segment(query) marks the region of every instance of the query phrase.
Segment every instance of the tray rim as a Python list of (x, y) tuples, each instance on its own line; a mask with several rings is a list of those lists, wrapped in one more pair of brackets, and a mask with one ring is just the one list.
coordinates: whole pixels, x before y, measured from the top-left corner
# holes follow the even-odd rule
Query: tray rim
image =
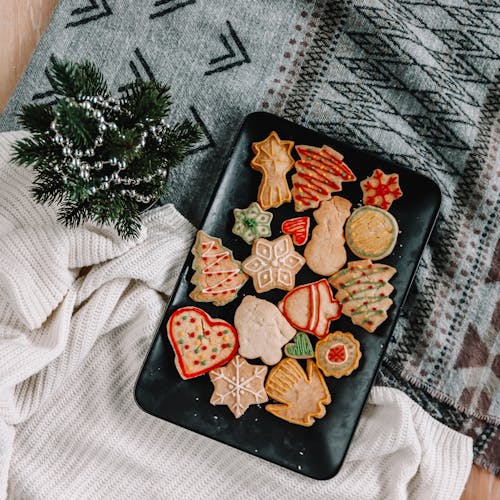
[[(181, 270), (157, 327), (155, 335), (151, 340), (149, 347), (137, 375), (133, 390), (134, 401), (141, 410), (154, 417), (185, 429), (207, 438), (263, 460), (274, 464), (303, 476), (322, 481), (331, 479), (337, 475), (343, 464), (355, 433), (358, 427), (361, 416), (380, 368), (382, 361), (386, 355), (388, 344), (394, 333), (395, 328), (419, 268), (423, 255), (424, 250), (427, 245), (438, 220), (442, 204), (442, 193), (438, 184), (429, 176), (398, 163), (390, 159), (382, 158), (384, 162), (392, 164), (415, 175), (422, 177), (432, 184), (436, 192), (438, 199), (431, 221), (422, 243), (418, 258), (416, 262), (415, 269), (408, 283), (393, 321), (393, 325), (387, 337), (385, 346), (377, 361), (373, 376), (370, 382), (370, 388), (365, 397), (351, 434), (345, 451), (339, 463), (332, 473), (324, 476), (312, 476), (301, 471), (258, 455), (231, 443), (224, 442), (208, 434), (181, 424), (177, 422), (156, 414), (141, 403), (138, 390), (144, 369), (158, 338), (162, 333), (160, 328), (165, 318), (172, 299), (176, 294), (179, 287), (182, 282), (183, 272), (187, 262), (190, 258), (189, 251), (182, 265)], [(380, 156), (374, 153), (368, 152), (344, 141), (334, 139), (326, 134), (304, 126), (282, 117), (265, 111), (256, 111), (245, 115), (238, 128), (227, 154), (224, 164), (218, 176), (197, 231), (204, 226), (210, 212), (214, 200), (218, 193), (221, 184), (227, 172), (227, 168), (232, 158), (236, 146), (243, 130), (249, 121), (260, 118), (269, 119), (278, 119), (288, 124), (306, 129), (314, 134), (326, 144), (334, 142), (351, 150), (356, 150), (369, 157), (380, 160)]]

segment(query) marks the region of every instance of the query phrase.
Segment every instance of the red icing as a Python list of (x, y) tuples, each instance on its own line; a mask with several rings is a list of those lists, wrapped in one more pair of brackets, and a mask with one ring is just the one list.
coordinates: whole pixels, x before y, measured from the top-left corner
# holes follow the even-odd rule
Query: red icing
[[(328, 334), (331, 321), (338, 319), (341, 314), (341, 309), (338, 301), (333, 296), (332, 290), (327, 280), (324, 278), (316, 282), (298, 286), (288, 293), (283, 299), (281, 309), (283, 314), (289, 323), (296, 328), (302, 331), (310, 333), (320, 338), (324, 337)], [(307, 316), (293, 319), (294, 312), (293, 307), (289, 305), (290, 297), (296, 294), (300, 294), (304, 296), (304, 300), (308, 301), (309, 307)], [(327, 293), (327, 302), (320, 300), (320, 290)]]
[[(230, 324), (220, 319), (213, 319), (204, 311), (195, 307), (189, 306), (175, 310), (170, 317), (167, 326), (167, 331), (168, 337), (176, 355), (179, 372), (186, 379), (194, 378), (226, 364), (236, 354), (238, 347), (238, 339), (236, 329)], [(218, 336), (222, 336), (223, 332), (218, 329), (228, 330), (227, 335), (232, 336), (232, 347), (229, 352), (216, 362), (213, 362), (218, 356), (211, 355), (212, 362), (208, 363), (192, 373), (187, 371), (183, 356), (183, 351), (189, 348), (188, 346), (184, 346), (184, 350), (178, 342), (174, 334), (177, 327), (177, 316), (188, 314), (192, 315), (194, 320), (198, 319), (205, 329), (209, 329), (213, 331), (218, 330)], [(201, 363), (195, 359), (192, 363), (198, 366)]]
[(398, 176), (394, 174), (386, 176), (380, 169), (375, 169), (371, 177), (361, 182), (361, 186), (365, 195), (363, 201), (365, 205), (377, 206), (385, 210), (389, 208), (394, 200), (399, 198), (403, 195), (398, 183)]
[(341, 183), (343, 182), (356, 180), (356, 177), (346, 164), (342, 160), (342, 156), (337, 153), (337, 155), (332, 154), (332, 149), (326, 146), (320, 148), (309, 146), (296, 146), (296, 149), (301, 159), (296, 162), (295, 166), (297, 173), (292, 177), (293, 189), (292, 194), (298, 211), (318, 206), (318, 202), (329, 198), (333, 192), (341, 190)]
[(343, 344), (336, 344), (329, 349), (327, 355), (328, 360), (333, 363), (340, 363), (344, 362), (347, 358), (346, 357), (346, 350)]
[(304, 216), (286, 220), (281, 224), (281, 230), (284, 234), (288, 234), (292, 236), (293, 243), (298, 246), (304, 245), (308, 239), (310, 223), (310, 217)]

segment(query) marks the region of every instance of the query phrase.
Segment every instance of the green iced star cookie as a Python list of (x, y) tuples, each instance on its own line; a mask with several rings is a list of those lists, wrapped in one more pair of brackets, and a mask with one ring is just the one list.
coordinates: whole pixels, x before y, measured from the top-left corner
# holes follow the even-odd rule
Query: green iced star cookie
[(257, 202), (252, 202), (247, 209), (235, 209), (233, 210), (235, 221), (232, 231), (235, 235), (240, 236), (246, 243), (250, 245), (258, 238), (271, 236), (271, 230), (270, 226), (273, 215), (269, 212), (264, 211)]

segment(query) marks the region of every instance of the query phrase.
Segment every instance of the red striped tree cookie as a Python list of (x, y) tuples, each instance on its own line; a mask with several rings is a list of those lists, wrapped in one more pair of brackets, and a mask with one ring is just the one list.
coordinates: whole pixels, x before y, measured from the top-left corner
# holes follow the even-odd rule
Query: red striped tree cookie
[(324, 145), (320, 148), (306, 145), (300, 145), (295, 148), (301, 159), (295, 162), (296, 173), (292, 177), (293, 188), (291, 192), (295, 203), (295, 210), (299, 212), (318, 207), (321, 201), (329, 199), (333, 192), (337, 192), (342, 190), (342, 182), (351, 182), (356, 180), (356, 177), (347, 165), (343, 161), (343, 156), (332, 148), (328, 146)]

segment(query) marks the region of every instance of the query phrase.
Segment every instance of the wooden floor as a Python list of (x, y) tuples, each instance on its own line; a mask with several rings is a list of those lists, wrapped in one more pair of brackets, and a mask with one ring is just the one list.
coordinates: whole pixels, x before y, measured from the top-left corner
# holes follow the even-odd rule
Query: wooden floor
[[(58, 0), (0, 0), (0, 112), (4, 108), (18, 81), (26, 67), (33, 51), (40, 37), (43, 33), (49, 21)], [(461, 500), (500, 500), (500, 479), (473, 465), (472, 471)]]

